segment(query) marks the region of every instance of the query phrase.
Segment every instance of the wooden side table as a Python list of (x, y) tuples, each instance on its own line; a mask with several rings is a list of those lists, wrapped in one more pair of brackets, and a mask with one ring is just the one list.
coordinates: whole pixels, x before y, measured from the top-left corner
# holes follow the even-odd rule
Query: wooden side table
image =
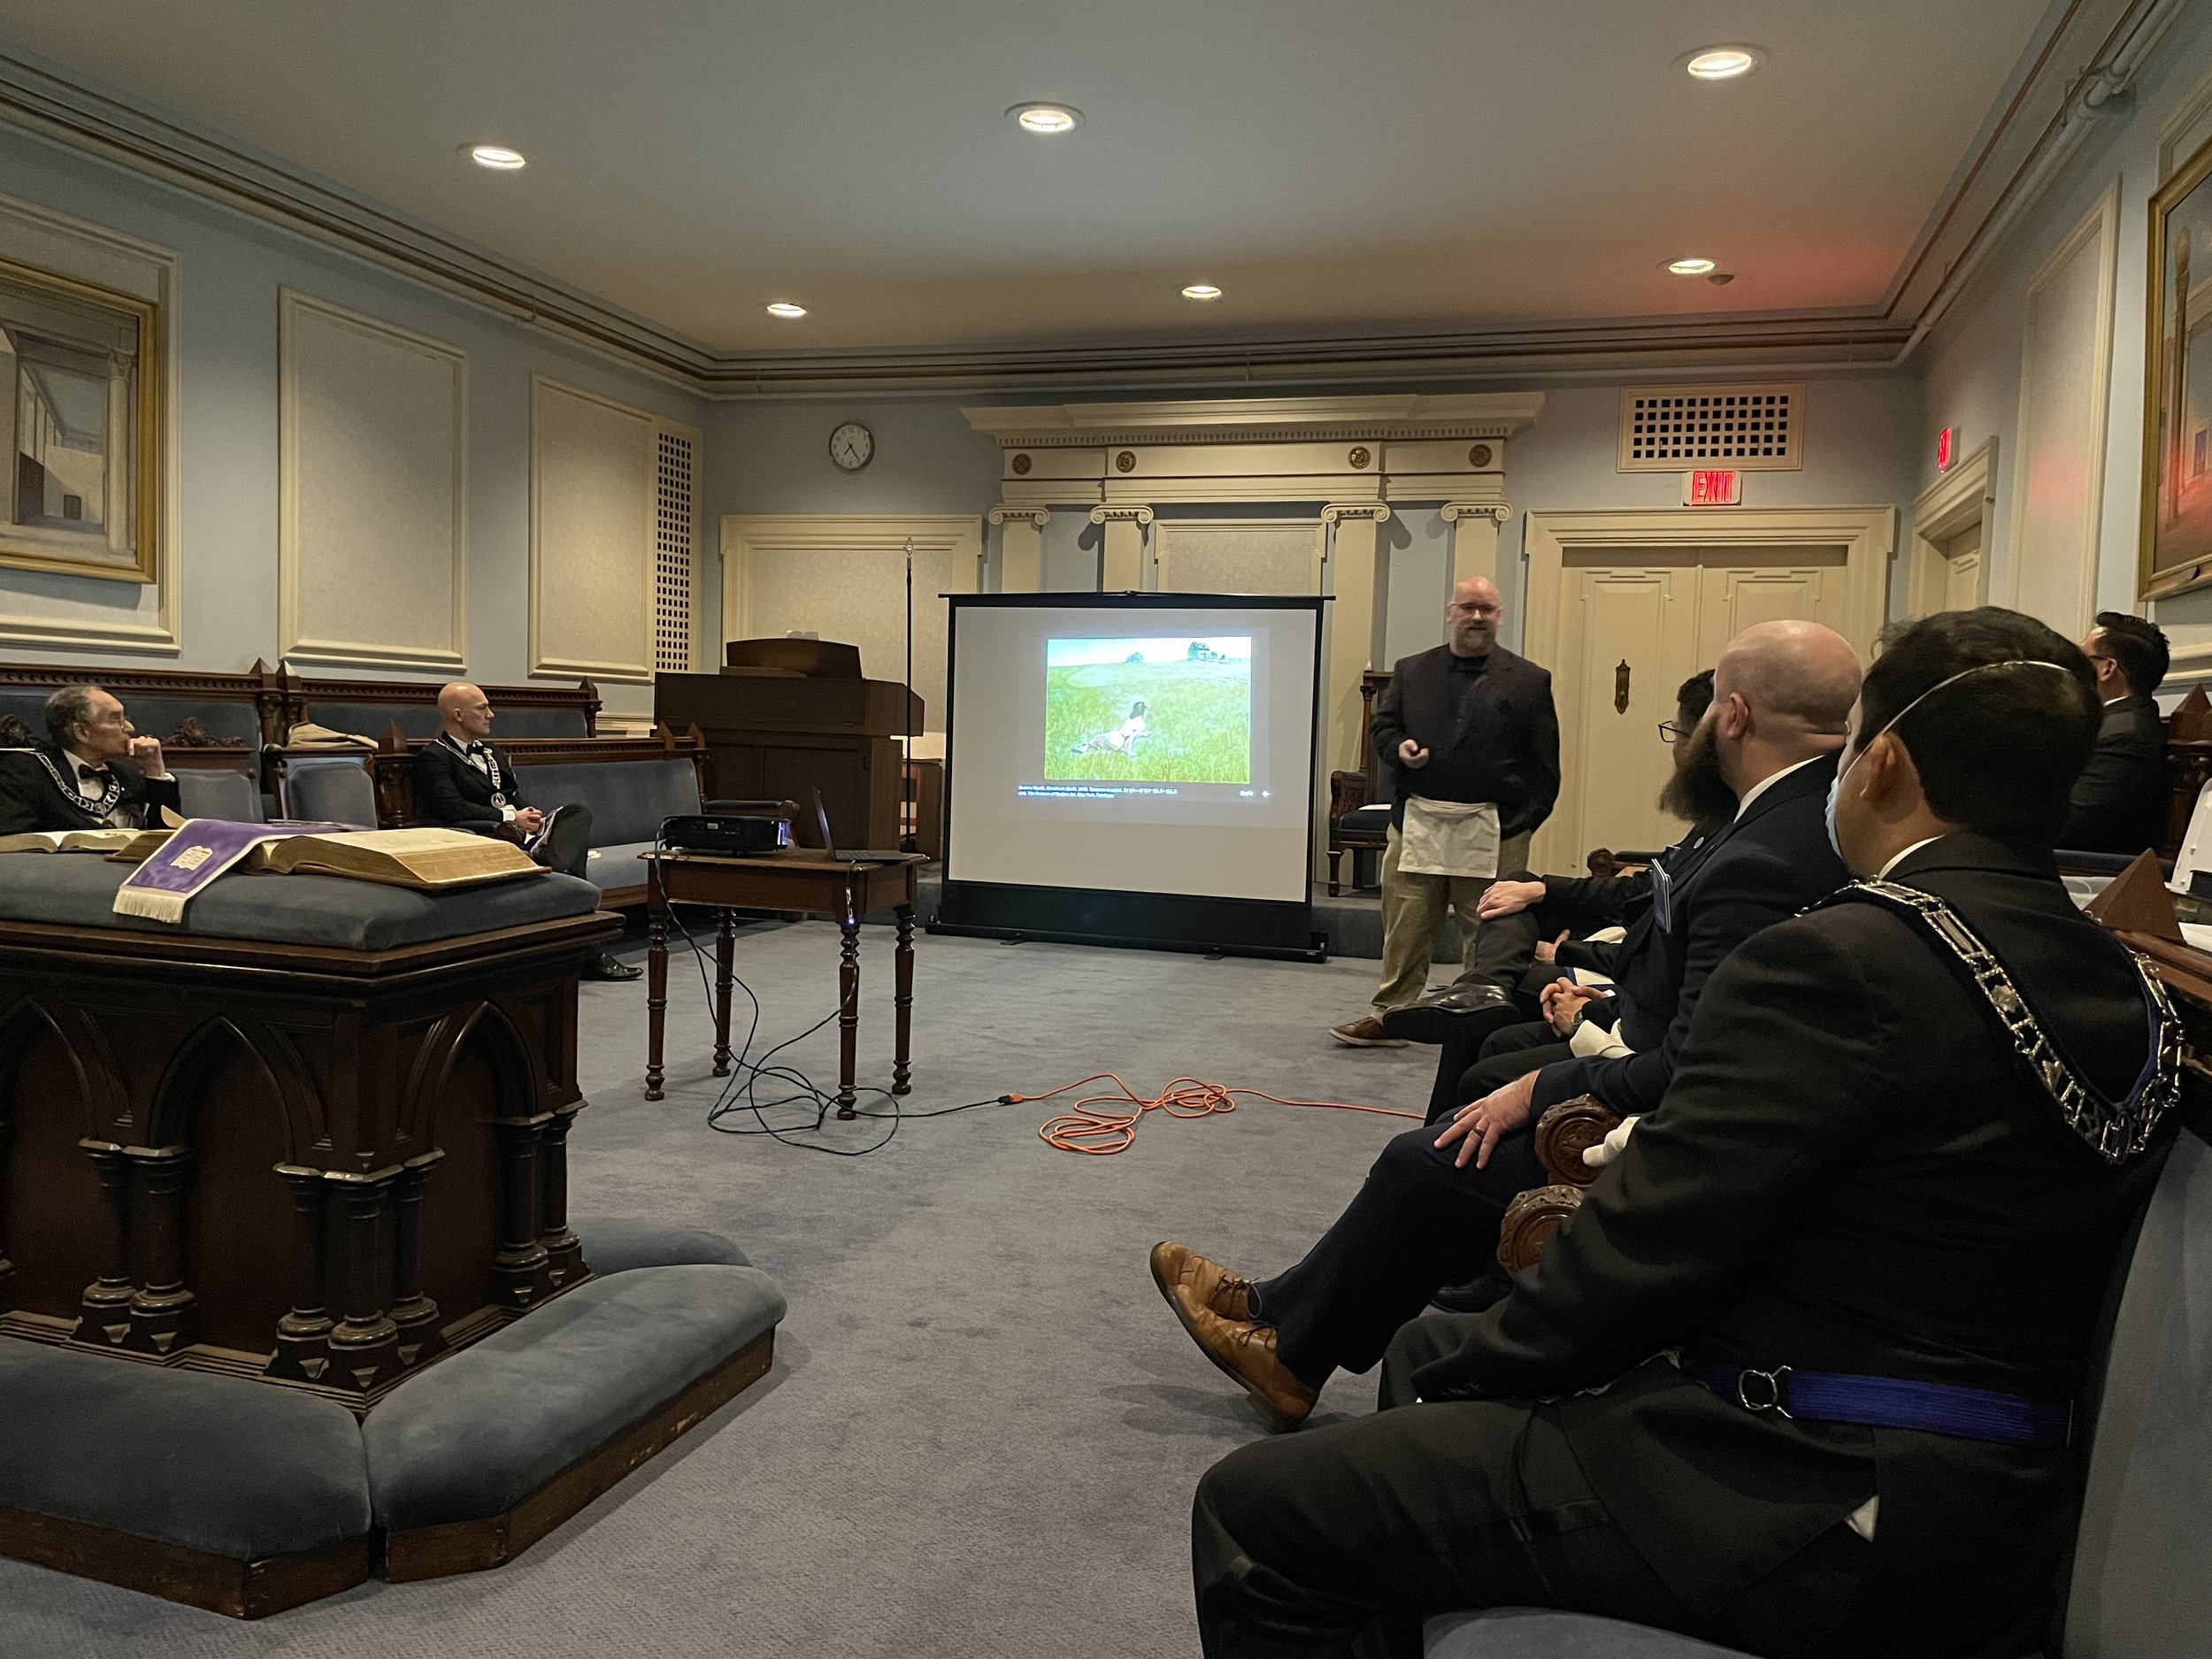
[(649, 1046), (645, 1099), (663, 1099), (669, 906), (680, 902), (713, 907), (718, 914), (714, 1007), (714, 1076), (730, 1072), (730, 1004), (733, 973), (735, 909), (826, 914), (837, 921), (841, 931), (840, 1079), (837, 1117), (855, 1118), (859, 978), (858, 943), (860, 918), (887, 904), (896, 916), (894, 1094), (909, 1094), (916, 871), (926, 859), (918, 854), (895, 863), (833, 863), (820, 856), (719, 856), (669, 850), (640, 855), (648, 866), (649, 967)]

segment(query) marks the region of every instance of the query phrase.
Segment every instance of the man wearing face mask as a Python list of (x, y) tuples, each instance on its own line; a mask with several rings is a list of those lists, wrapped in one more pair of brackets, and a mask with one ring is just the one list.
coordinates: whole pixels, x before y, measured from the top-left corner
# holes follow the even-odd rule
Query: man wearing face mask
[[(1365, 1371), (1379, 1358), (1394, 1332), (1444, 1286), (1463, 1286), (1494, 1261), (1503, 1213), (1517, 1193), (1547, 1181), (1528, 1127), (1532, 1110), (1590, 1092), (1624, 1116), (1650, 1111), (1663, 1093), (1706, 978), (1741, 941), (1840, 886), (1848, 877), (1826, 841), (1821, 813), (1860, 677), (1856, 657), (1840, 635), (1811, 622), (1778, 621), (1753, 626), (1731, 641), (1715, 669), (1714, 702), (1691, 739), (1711, 757), (1685, 764), (1694, 820), (1724, 796), (1733, 818), (1669, 873), (1655, 874), (1651, 909), (1633, 925), (1616, 959), (1619, 1035), (1631, 1055), (1575, 1056), (1563, 1041), (1518, 1049), (1493, 1062), (1511, 1079), (1463, 1110), (1440, 1134), (1432, 1125), (1396, 1137), (1384, 1148), (1350, 1204), (1301, 1262), (1276, 1278), (1250, 1285), (1181, 1244), (1163, 1241), (1151, 1255), (1156, 1282), (1208, 1355), (1246, 1384), (1274, 1427), (1294, 1426), (1333, 1370)], [(1255, 1334), (1227, 1348), (1220, 1320), (1194, 1322), (1184, 1299), (1204, 1310), (1232, 1282), (1238, 1322)]]
[(1202, 1480), (1194, 1510), (1194, 1569), (1202, 1646), (1212, 1659), (1267, 1659), (1418, 1651), (1421, 1617), (1457, 1609), (1539, 1605), (1658, 1625), (1750, 1654), (2000, 1659), (2051, 1651), (2053, 1600), (2082, 1506), (2074, 1402), (2091, 1378), (2101, 1305), (2178, 1120), (2182, 1033), (2155, 976), (2067, 896), (2050, 849), (2099, 725), (2093, 676), (2078, 650), (2033, 618), (1992, 608), (1934, 616), (1902, 634), (1870, 670), (1828, 811), (1833, 841), (1862, 882), (1747, 941), (1712, 977), (1665, 1096), (1502, 1306), (1412, 1321), (1389, 1344), (1378, 1414), (1240, 1449)]

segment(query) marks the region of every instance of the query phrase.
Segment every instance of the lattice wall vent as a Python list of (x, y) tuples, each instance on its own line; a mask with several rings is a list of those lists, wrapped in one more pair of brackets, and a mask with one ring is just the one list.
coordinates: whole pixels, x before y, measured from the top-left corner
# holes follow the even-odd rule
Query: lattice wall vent
[(690, 436), (664, 427), (657, 433), (657, 499), (654, 666), (657, 672), (687, 672), (692, 669), (694, 567), (693, 507), (695, 444)]
[(1674, 472), (1717, 467), (1747, 471), (1796, 470), (1802, 466), (1801, 444), (1804, 394), (1803, 382), (1731, 385), (1700, 385), (1624, 388), (1621, 396), (1617, 471), (1624, 472)]

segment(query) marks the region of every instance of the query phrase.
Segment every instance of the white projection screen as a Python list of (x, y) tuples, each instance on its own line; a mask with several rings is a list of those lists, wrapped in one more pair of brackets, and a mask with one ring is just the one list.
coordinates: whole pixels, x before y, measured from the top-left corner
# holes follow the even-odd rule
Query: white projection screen
[(1176, 947), (1312, 953), (1310, 904), (1320, 599), (1242, 595), (1025, 594), (952, 596), (946, 876), (940, 925), (949, 930)]

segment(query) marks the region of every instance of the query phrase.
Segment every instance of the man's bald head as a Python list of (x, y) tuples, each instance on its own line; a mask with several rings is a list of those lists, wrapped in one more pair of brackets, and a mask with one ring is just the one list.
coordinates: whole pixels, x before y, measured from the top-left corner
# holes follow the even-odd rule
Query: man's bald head
[(475, 684), (457, 681), (444, 685), (438, 693), (437, 706), (442, 730), (460, 741), (479, 741), (489, 735), (493, 712), (484, 692)]
[(1460, 657), (1484, 656), (1492, 649), (1502, 616), (1502, 603), (1500, 591), (1492, 579), (1476, 574), (1455, 584), (1446, 618), (1450, 633), (1450, 649)]
[(1856, 655), (1841, 635), (1818, 624), (1800, 620), (1780, 620), (1755, 625), (1732, 639), (1716, 666), (1714, 693), (1717, 703), (1734, 694), (1747, 703), (1756, 718), (1796, 724), (1812, 734), (1842, 736), (1859, 690), (1861, 672)]

